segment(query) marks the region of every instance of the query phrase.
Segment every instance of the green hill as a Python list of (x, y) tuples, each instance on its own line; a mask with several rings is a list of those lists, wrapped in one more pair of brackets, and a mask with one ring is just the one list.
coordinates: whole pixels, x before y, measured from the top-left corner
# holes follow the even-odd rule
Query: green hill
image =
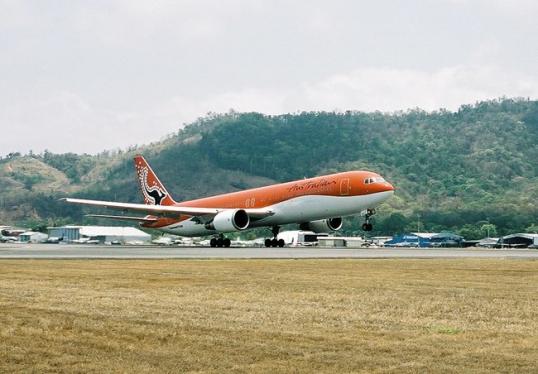
[[(12, 155), (0, 162), (0, 188), (0, 219), (13, 222), (46, 220), (48, 224), (85, 221), (82, 208), (69, 206), (57, 201), (58, 197), (68, 194), (90, 198), (140, 201), (135, 181), (131, 158), (137, 152), (144, 153), (177, 201), (332, 172), (354, 169), (366, 169), (379, 172), (398, 188), (395, 197), (382, 206), (376, 216), (375, 229), (377, 234), (391, 234), (402, 231), (453, 230), (470, 238), (482, 236), (481, 227), (489, 223), (496, 226), (498, 234), (516, 231), (535, 230), (538, 223), (538, 146), (538, 101), (504, 99), (463, 106), (457, 112), (439, 111), (430, 113), (418, 110), (388, 114), (352, 112), (340, 113), (315, 112), (270, 116), (254, 113), (233, 113), (206, 117), (168, 137), (166, 141), (123, 152), (103, 153), (97, 156), (67, 154), (63, 155), (45, 154), (28, 156)], [(13, 171), (13, 165), (30, 160), (34, 164), (42, 165), (47, 172)], [(344, 229), (350, 233), (359, 231), (360, 218), (347, 219)], [(47, 188), (45, 175), (51, 178)]]

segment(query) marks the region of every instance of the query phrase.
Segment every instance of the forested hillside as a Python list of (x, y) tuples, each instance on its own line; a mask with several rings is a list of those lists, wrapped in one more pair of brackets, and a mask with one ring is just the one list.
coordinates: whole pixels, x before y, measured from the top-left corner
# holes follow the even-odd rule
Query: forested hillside
[[(106, 152), (96, 156), (68, 154), (10, 155), (0, 161), (0, 222), (41, 225), (88, 222), (81, 209), (56, 201), (60, 197), (68, 195), (124, 201), (139, 201), (131, 158), (137, 151), (144, 154), (177, 200), (187, 199), (327, 173), (354, 169), (366, 169), (379, 172), (397, 187), (395, 197), (379, 208), (374, 227), (376, 234), (390, 234), (403, 231), (429, 231), (452, 230), (471, 238), (482, 236), (485, 225), (498, 234), (517, 231), (538, 230), (538, 101), (506, 99), (463, 106), (456, 112), (442, 111), (430, 113), (418, 110), (390, 114), (353, 112), (339, 113), (315, 112), (270, 116), (254, 113), (214, 115), (203, 118), (161, 142), (120, 152)], [(359, 232), (360, 218), (348, 219), (344, 228), (348, 233)]]

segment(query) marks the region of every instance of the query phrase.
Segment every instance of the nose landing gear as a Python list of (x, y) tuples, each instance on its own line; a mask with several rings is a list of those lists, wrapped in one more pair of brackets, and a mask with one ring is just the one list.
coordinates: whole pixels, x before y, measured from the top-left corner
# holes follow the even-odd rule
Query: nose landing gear
[(269, 238), (265, 240), (265, 247), (284, 247), (285, 243), (283, 239), (277, 239), (277, 238), (280, 228), (279, 226), (273, 226), (272, 229), (273, 239), (269, 239)]
[(363, 231), (372, 231), (373, 227), (373, 226), (370, 222), (370, 217), (374, 215), (376, 213), (375, 210), (376, 209), (367, 209), (366, 213), (365, 214), (365, 223), (363, 223), (362, 228)]

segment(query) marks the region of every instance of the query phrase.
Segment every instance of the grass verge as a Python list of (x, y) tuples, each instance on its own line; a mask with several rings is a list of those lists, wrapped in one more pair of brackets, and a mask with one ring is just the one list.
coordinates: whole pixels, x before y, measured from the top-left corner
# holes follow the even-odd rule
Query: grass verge
[(72, 260), (0, 260), (0, 372), (252, 372), (492, 372), (537, 372), (538, 363), (538, 261), (479, 260), (463, 260), (187, 260)]

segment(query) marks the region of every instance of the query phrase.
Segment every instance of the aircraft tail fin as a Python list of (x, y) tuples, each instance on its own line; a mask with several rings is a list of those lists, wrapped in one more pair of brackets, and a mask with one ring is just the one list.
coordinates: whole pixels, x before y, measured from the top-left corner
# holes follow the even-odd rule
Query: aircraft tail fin
[(144, 199), (144, 203), (150, 205), (161, 205), (165, 206), (174, 204), (176, 203), (142, 155), (136, 155), (134, 158), (134, 163), (136, 171), (138, 183)]

